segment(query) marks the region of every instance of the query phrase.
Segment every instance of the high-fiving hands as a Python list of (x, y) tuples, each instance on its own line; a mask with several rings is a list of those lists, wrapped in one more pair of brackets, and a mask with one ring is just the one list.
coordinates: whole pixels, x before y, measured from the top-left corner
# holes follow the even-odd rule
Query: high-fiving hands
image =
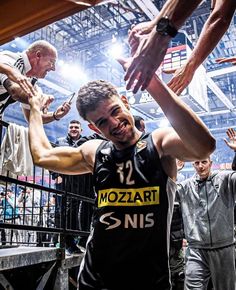
[[(54, 100), (54, 97), (51, 95), (42, 94), (40, 91), (38, 91), (36, 87), (33, 87), (33, 88), (30, 94), (29, 93), (29, 97), (28, 101), (31, 107), (31, 108), (35, 108), (40, 111), (44, 114), (47, 114), (49, 107)], [(63, 117), (70, 111), (71, 107), (71, 103), (69, 102), (64, 102), (62, 105), (58, 106), (56, 110), (54, 111), (54, 115), (56, 118), (56, 120), (60, 120)]]
[(167, 85), (178, 95), (180, 95), (183, 91), (190, 83), (191, 82), (195, 72), (190, 66), (186, 64), (177, 69), (168, 69), (162, 70), (164, 73), (169, 74), (174, 74), (172, 78), (168, 83)]
[(221, 58), (216, 59), (216, 62), (220, 64), (223, 63), (229, 62), (233, 65), (236, 65), (236, 55), (235, 57)]
[(28, 77), (21, 74), (17, 69), (10, 66), (6, 64), (0, 63), (0, 72), (4, 73), (10, 80), (19, 85), (19, 86), (26, 94), (30, 94), (32, 92), (33, 88), (33, 86), (30, 81)]
[(125, 77), (125, 81), (127, 81), (127, 85), (126, 87), (128, 90), (132, 88), (132, 90), (135, 94), (141, 87), (141, 90), (145, 90), (148, 86), (153, 76), (160, 65), (165, 55), (170, 40), (170, 36), (161, 36), (156, 32), (154, 23), (152, 21), (143, 23), (134, 26), (129, 34), (129, 41), (131, 48), (131, 53), (133, 54), (133, 58), (126, 72)]

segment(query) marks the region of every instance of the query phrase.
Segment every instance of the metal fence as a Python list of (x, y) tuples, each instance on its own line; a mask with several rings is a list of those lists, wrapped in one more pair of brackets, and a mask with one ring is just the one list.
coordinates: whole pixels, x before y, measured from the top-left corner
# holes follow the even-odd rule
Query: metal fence
[[(94, 200), (88, 192), (93, 190), (91, 175), (82, 176), (63, 176), (63, 190), (56, 189), (52, 175), (52, 173), (42, 168), (34, 167), (32, 176), (22, 176), (14, 175), (8, 170), (6, 174), (0, 175), (0, 247), (4, 247), (21, 245), (53, 247), (56, 246), (61, 248), (65, 248), (65, 240), (68, 235), (79, 237), (87, 237), (89, 233), (89, 226), (83, 227), (84, 221), (86, 219), (86, 226), (90, 222)], [(7, 131), (8, 123), (0, 120), (0, 144), (2, 144), (3, 139)], [(77, 186), (71, 186), (74, 182)], [(80, 209), (86, 207), (85, 211)]]

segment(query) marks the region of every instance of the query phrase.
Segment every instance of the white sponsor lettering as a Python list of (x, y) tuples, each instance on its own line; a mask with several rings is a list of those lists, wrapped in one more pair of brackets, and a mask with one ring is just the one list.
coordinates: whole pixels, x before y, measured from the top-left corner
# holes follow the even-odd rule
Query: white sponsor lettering
[[(154, 225), (154, 217), (153, 219), (154, 214), (153, 213), (149, 213), (147, 214), (132, 214), (134, 215), (126, 214), (124, 216), (124, 222), (123, 227), (126, 228), (146, 228), (153, 227)], [(119, 219), (112, 216), (115, 212), (110, 212), (101, 216), (99, 220), (102, 223), (107, 225), (106, 230), (117, 228), (117, 227), (122, 226), (122, 221)]]

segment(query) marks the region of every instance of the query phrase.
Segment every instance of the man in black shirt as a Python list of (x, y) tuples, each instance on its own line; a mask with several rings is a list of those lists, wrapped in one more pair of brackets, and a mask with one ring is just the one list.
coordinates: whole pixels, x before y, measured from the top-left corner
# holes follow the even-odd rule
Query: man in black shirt
[(89, 122), (94, 131), (103, 135), (108, 141), (93, 139), (76, 148), (68, 147), (52, 148), (45, 135), (37, 103), (38, 93), (34, 93), (30, 99), (31, 104), (29, 134), (31, 151), (35, 164), (56, 171), (66, 174), (76, 174), (93, 173), (95, 190), (97, 194), (91, 233), (88, 239), (85, 256), (80, 268), (78, 286), (80, 290), (91, 289), (139, 290), (170, 289), (169, 264), (168, 254), (170, 225), (176, 187), (175, 183), (177, 172), (175, 157), (187, 161), (205, 157), (215, 149), (215, 141), (202, 121), (160, 80), (155, 75), (148, 88), (149, 92), (162, 109), (174, 128), (161, 128), (145, 134), (137, 130), (127, 100), (124, 96), (120, 97), (114, 86), (106, 81), (99, 80), (90, 82), (79, 90), (76, 104), (80, 115)]
[[(75, 230), (88, 231), (90, 230), (91, 218), (93, 210), (93, 205), (87, 202), (80, 201), (74, 198), (68, 197), (66, 202), (67, 220), (67, 228)], [(92, 174), (74, 175), (64, 175), (54, 172), (53, 171), (52, 176), (55, 181), (55, 188), (63, 191), (66, 190), (66, 191), (88, 197), (93, 199), (95, 198), (92, 183)], [(68, 128), (68, 133), (66, 137), (58, 137), (55, 143), (58, 146), (64, 146), (77, 147), (85, 142), (85, 137), (81, 136), (82, 131), (82, 127), (80, 121), (76, 120), (70, 120)], [(77, 238), (72, 235), (67, 235), (65, 239), (66, 249), (66, 254), (68, 255), (81, 253), (81, 249), (78, 248), (78, 244), (83, 247), (85, 247), (87, 237), (79, 237), (79, 241), (77, 241)], [(56, 201), (56, 223), (59, 227), (60, 224), (61, 212), (61, 196), (57, 196)], [(58, 243), (57, 239), (57, 235), (55, 235), (54, 244)]]

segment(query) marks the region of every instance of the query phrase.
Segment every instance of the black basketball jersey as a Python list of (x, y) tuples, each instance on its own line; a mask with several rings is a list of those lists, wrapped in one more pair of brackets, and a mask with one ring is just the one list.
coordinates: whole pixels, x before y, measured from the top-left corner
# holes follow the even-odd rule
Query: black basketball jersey
[(81, 278), (89, 277), (87, 269), (89, 269), (91, 280), (95, 281), (96, 289), (122, 289), (133, 290), (169, 289), (168, 251), (169, 247), (169, 230), (175, 190), (175, 183), (168, 178), (162, 167), (158, 153), (153, 143), (151, 134), (145, 134), (135, 145), (123, 150), (116, 150), (113, 144), (108, 141), (104, 141), (97, 150), (94, 172), (94, 182), (97, 195), (92, 234), (89, 240), (85, 261), (85, 268), (81, 270)]

